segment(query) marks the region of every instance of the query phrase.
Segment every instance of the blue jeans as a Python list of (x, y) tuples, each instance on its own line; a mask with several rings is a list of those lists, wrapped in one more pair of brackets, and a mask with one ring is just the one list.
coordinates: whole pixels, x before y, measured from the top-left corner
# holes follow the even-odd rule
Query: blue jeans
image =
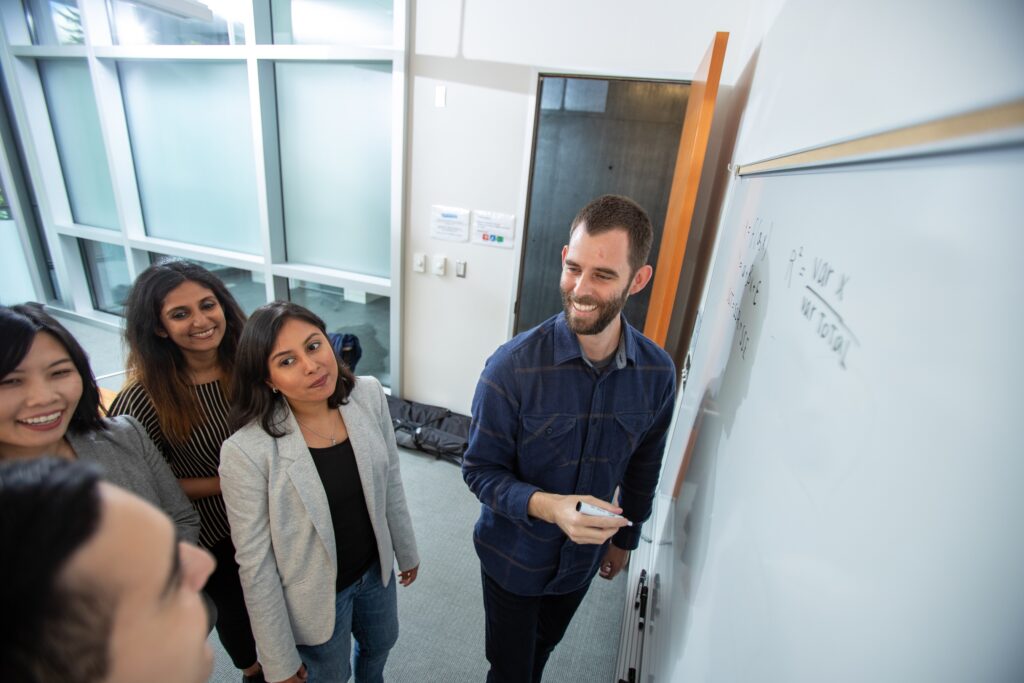
[[(384, 667), (390, 650), (398, 639), (398, 622), (396, 588), (394, 572), (386, 589), (381, 582), (379, 561), (375, 563), (362, 577), (336, 595), (336, 622), (333, 634), (327, 642), (319, 645), (297, 645), (298, 652), (308, 671), (308, 683), (345, 683), (354, 669), (356, 683), (382, 683)], [(356, 640), (353, 652), (352, 635)]]

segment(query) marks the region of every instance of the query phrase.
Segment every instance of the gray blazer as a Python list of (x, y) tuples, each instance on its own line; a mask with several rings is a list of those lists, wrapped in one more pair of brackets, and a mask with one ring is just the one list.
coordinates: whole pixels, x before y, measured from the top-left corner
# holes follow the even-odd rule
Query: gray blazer
[(161, 509), (172, 518), (182, 539), (197, 545), (200, 531), (200, 517), (180, 486), (162, 455), (139, 422), (127, 415), (104, 419), (108, 429), (79, 434), (67, 433), (67, 439), (80, 460), (93, 462), (99, 465), (106, 480), (136, 494)]
[[(299, 669), (301, 662), (296, 646), (322, 644), (332, 636), (335, 623), (335, 587), (338, 555), (327, 498), (314, 461), (288, 405), (283, 401), (278, 413), (287, 434), (275, 440), (254, 421), (231, 436), (222, 445), (220, 471), (221, 483), (247, 608), (267, 681), (285, 680)], [(375, 534), (384, 585), (390, 581), (395, 557), (402, 571), (418, 566), (419, 559), (400, 474), (398, 452), (385, 394), (375, 377), (359, 377), (347, 403), (340, 408), (355, 456), (372, 527)]]

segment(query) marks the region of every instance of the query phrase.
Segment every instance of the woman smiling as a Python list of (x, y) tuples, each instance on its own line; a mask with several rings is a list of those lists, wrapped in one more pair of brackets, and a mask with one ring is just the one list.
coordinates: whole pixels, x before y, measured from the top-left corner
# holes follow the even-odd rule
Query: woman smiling
[(0, 337), (5, 341), (0, 350), (0, 461), (53, 455), (98, 463), (107, 480), (131, 491), (162, 509), (173, 519), (183, 539), (195, 543), (199, 534), (199, 517), (175, 481), (167, 465), (141, 425), (130, 417), (102, 418), (99, 409), (99, 392), (85, 352), (69, 332), (37, 304), (0, 307)]
[(229, 388), (237, 343), (246, 318), (223, 282), (203, 267), (180, 259), (153, 264), (139, 275), (126, 302), (125, 338), (128, 349), (129, 382), (112, 404), (110, 413), (132, 415), (145, 427), (165, 458), (202, 518), (201, 543), (217, 558), (217, 565), (204, 590), (217, 606), (216, 632), (236, 667), (242, 670), (246, 681), (257, 683), (263, 680), (241, 588), (218, 476), (220, 446), (228, 434)]

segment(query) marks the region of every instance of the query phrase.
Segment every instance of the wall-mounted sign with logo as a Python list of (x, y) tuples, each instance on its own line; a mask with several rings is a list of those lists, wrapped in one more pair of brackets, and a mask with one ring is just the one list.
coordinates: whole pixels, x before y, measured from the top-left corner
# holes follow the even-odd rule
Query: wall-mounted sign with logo
[(466, 209), (437, 205), (432, 205), (431, 210), (431, 237), (442, 240), (463, 242), (469, 239), (470, 211)]
[(515, 215), (475, 210), (472, 213), (472, 243), (505, 248), (511, 248), (514, 242), (515, 226)]

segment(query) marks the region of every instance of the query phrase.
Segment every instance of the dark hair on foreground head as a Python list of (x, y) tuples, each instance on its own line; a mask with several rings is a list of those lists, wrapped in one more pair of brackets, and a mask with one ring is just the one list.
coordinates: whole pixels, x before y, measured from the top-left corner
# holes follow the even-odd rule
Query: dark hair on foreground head
[(162, 429), (173, 441), (182, 442), (187, 440), (193, 428), (204, 420), (190, 380), (185, 356), (172, 339), (156, 335), (162, 329), (161, 312), (167, 295), (181, 284), (192, 281), (213, 292), (223, 310), (226, 323), (225, 334), (218, 348), (218, 361), (226, 380), (225, 385), (230, 400), (230, 378), (233, 373), (235, 353), (245, 320), (244, 312), (220, 279), (198, 264), (180, 259), (169, 259), (150, 266), (138, 276), (125, 303), (126, 326), (124, 334), (128, 349), (127, 365), (130, 378), (140, 383), (152, 401)]
[(641, 206), (631, 199), (617, 195), (604, 195), (593, 200), (583, 207), (573, 220), (570, 230), (570, 238), (580, 224), (584, 225), (587, 234), (596, 235), (615, 229), (622, 229), (627, 232), (629, 243), (629, 261), (632, 274), (636, 273), (640, 268), (646, 264), (653, 241), (653, 229), (647, 213)]
[(0, 338), (3, 342), (0, 346), (0, 379), (14, 371), (27, 355), (38, 333), (48, 333), (60, 343), (68, 353), (81, 379), (83, 389), (81, 397), (67, 427), (73, 433), (83, 433), (107, 428), (100, 414), (100, 396), (98, 387), (90, 366), (87, 355), (75, 338), (38, 303), (29, 303), (10, 307), (0, 306)]
[(4, 559), (0, 566), (0, 672), (4, 680), (31, 683), (93, 683), (105, 679), (108, 668), (108, 643), (115, 609), (109, 597), (84, 580), (63, 576), (72, 555), (90, 540), (100, 525), (102, 507), (99, 487), (100, 473), (91, 465), (48, 457), (18, 460), (0, 464), (0, 545), (4, 550)]
[[(238, 345), (238, 354), (236, 359), (232, 394), (236, 397), (229, 420), (230, 429), (237, 430), (258, 418), (265, 432), (276, 438), (285, 435), (276, 413), (278, 408), (286, 399), (282, 394), (273, 392), (267, 382), (269, 378), (269, 359), (281, 328), (289, 319), (297, 319), (311, 324), (322, 332), (328, 345), (326, 327), (323, 320), (307, 309), (291, 302), (276, 301), (264, 305), (255, 310), (246, 324)], [(335, 356), (339, 373), (334, 393), (328, 399), (328, 404), (332, 409), (346, 403), (356, 381), (355, 374)]]

